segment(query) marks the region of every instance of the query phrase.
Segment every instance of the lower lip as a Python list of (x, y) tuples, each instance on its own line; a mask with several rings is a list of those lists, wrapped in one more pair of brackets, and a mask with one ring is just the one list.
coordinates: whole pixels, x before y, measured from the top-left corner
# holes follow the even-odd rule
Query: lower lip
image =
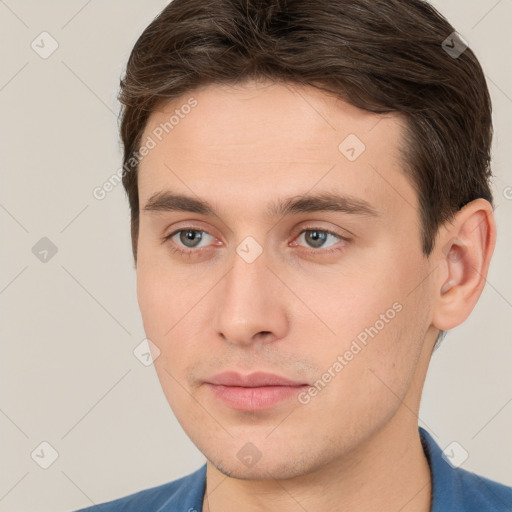
[(244, 387), (217, 385), (206, 383), (207, 387), (212, 390), (216, 397), (229, 407), (240, 410), (251, 411), (268, 409), (281, 402), (297, 396), (300, 391), (308, 386), (304, 385), (298, 386), (275, 386), (253, 387)]

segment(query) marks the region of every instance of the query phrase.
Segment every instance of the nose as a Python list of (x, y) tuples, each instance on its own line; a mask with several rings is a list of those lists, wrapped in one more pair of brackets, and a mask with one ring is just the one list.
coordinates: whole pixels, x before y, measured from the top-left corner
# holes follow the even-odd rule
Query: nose
[(268, 260), (264, 251), (256, 260), (250, 263), (246, 261), (235, 252), (232, 267), (217, 290), (218, 296), (218, 306), (216, 320), (216, 330), (225, 341), (231, 344), (246, 346), (256, 343), (267, 343), (284, 338), (289, 327), (284, 286), (275, 275), (275, 270), (268, 267)]

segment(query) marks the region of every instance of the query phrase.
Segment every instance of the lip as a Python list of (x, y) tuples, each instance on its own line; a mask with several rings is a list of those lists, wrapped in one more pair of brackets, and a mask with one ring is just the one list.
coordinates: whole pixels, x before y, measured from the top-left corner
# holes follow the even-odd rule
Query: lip
[(246, 411), (253, 411), (269, 409), (281, 402), (296, 397), (301, 390), (309, 385), (302, 382), (296, 381), (274, 374), (262, 372), (257, 372), (247, 375), (243, 375), (236, 372), (223, 372), (209, 379), (205, 383), (206, 387), (213, 393), (215, 397), (231, 408)]
[(306, 385), (306, 383), (292, 380), (275, 374), (263, 372), (255, 372), (244, 376), (238, 372), (228, 371), (216, 375), (207, 380), (209, 384), (252, 388), (268, 386), (297, 386)]

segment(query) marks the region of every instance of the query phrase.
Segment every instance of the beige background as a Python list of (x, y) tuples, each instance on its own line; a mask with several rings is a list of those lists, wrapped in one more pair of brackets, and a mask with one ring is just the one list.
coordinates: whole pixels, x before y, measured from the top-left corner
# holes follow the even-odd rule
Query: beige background
[[(100, 201), (91, 193), (120, 168), (116, 96), (120, 75), (136, 38), (167, 2), (155, 0), (65, 0), (46, 2), (31, 0), (0, 0), (0, 126), (0, 222), (2, 233), (0, 272), (1, 343), (0, 430), (1, 448), (0, 511), (66, 511), (108, 500), (174, 479), (198, 468), (205, 460), (181, 430), (165, 400), (152, 367), (145, 367), (132, 352), (145, 337), (136, 300), (135, 277), (130, 248), (128, 204), (121, 184)], [(494, 150), (496, 212), (500, 236), (484, 295), (469, 321), (449, 334), (433, 359), (420, 414), (420, 424), (435, 433), (442, 449), (455, 440), (470, 454), (462, 467), (512, 485), (512, 343), (512, 281), (510, 267), (512, 247), (512, 151), (511, 0), (439, 0), (434, 3), (466, 39), (483, 64), (493, 99), (496, 136)], [(58, 250), (43, 262), (31, 251), (46, 236)], [(31, 48), (32, 40), (40, 52), (51, 50), (52, 40), (40, 32), (47, 31), (59, 46), (46, 60)], [(39, 443), (45, 441), (55, 449), (59, 456), (47, 470), (38, 465), (51, 462), (51, 449)]]

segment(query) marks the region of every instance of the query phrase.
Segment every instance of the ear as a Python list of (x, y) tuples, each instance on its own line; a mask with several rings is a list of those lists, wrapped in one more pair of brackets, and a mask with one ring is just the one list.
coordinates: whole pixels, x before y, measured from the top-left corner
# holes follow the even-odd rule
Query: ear
[(434, 250), (438, 268), (435, 274), (434, 291), (433, 316), (432, 325), (441, 330), (449, 330), (461, 324), (469, 315), (478, 301), (486, 282), (490, 262), (496, 242), (496, 227), (492, 205), (487, 201), (481, 198), (473, 201), (465, 206), (456, 214), (454, 219), (440, 229)]

